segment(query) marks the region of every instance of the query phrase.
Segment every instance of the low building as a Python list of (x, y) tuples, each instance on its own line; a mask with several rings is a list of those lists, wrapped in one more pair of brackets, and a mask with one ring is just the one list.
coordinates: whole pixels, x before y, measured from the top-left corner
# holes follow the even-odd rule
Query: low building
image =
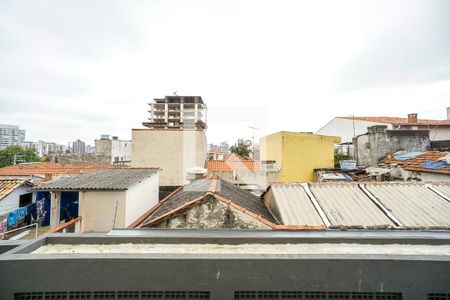
[(38, 192), (43, 191), (51, 193), (51, 208), (50, 225), (52, 229), (57, 227), (62, 220), (67, 221), (81, 216), (81, 225), (79, 231), (84, 232), (106, 232), (114, 228), (122, 228), (128, 226), (145, 211), (149, 209), (158, 203), (159, 187), (159, 169), (151, 168), (114, 168), (101, 170), (68, 177), (61, 177), (32, 189)]
[(370, 117), (358, 116), (336, 117), (329, 122), (316, 132), (316, 134), (339, 136), (343, 143), (352, 142), (353, 138), (366, 133), (368, 127), (380, 125), (384, 125), (388, 127), (388, 130), (430, 130), (430, 140), (435, 141), (450, 140), (450, 106), (447, 109), (447, 120), (438, 120), (418, 119), (418, 114), (408, 114), (407, 118), (393, 117)]
[(239, 186), (243, 185), (248, 186), (256, 185), (260, 189), (265, 189), (271, 183), (279, 182), (279, 174), (281, 170), (277, 163), (274, 161), (262, 161), (249, 159), (245, 159), (237, 155), (231, 155), (226, 157), (226, 159), (218, 160), (207, 160), (207, 170), (209, 175), (215, 175), (232, 183)]
[(391, 182), (376, 182), (372, 183), (302, 183), (278, 184), (270, 186), (263, 196), (264, 202), (273, 214), (277, 221), (285, 225), (304, 226), (312, 226), (333, 229), (368, 229), (373, 230), (400, 229), (419, 230), (428, 229), (449, 231), (450, 227), (450, 184), (434, 184)]
[(0, 178), (0, 217), (8, 212), (20, 207), (26, 206), (32, 202), (32, 194), (29, 189), (34, 185), (25, 179)]
[(388, 130), (387, 125), (380, 125), (376, 126), (368, 127), (368, 132), (365, 134), (357, 136), (354, 140), (356, 159), (359, 166), (369, 166), (373, 167), (377, 166), (380, 160), (384, 158), (389, 154), (399, 151), (414, 152), (426, 151), (430, 146), (430, 131), (426, 130)]
[(395, 179), (401, 179), (406, 181), (411, 180), (415, 180), (425, 182), (450, 182), (450, 160), (449, 162), (450, 152), (430, 151), (425, 152), (401, 153), (388, 155), (386, 159), (383, 160), (383, 163), (388, 165), (391, 170), (390, 175)]
[(131, 153), (132, 145), (131, 140), (119, 140), (117, 136), (113, 136), (110, 140), (109, 136), (102, 136), (102, 138), (98, 140), (95, 140), (95, 155), (100, 156), (104, 156), (109, 158), (111, 164), (116, 163), (131, 163)]
[(227, 229), (273, 229), (278, 228), (278, 225), (270, 212), (266, 207), (260, 198), (224, 180), (213, 178), (211, 179), (200, 179), (180, 188), (161, 201), (135, 221), (130, 227), (139, 228), (168, 228)]
[(281, 170), (279, 180), (283, 182), (314, 181), (314, 169), (325, 168), (334, 168), (334, 145), (340, 142), (340, 138), (335, 136), (330, 136), (318, 135), (310, 133), (292, 132), (281, 131), (261, 138), (260, 142), (261, 160), (270, 160), (274, 161), (280, 166)]

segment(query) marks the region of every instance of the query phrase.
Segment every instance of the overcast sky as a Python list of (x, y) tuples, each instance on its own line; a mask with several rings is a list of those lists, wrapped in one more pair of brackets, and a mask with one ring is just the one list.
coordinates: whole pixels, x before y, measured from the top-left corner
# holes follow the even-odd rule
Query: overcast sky
[(402, 116), (415, 111), (422, 118), (446, 119), (445, 107), (450, 106), (450, 1), (412, 1), (312, 1), (95, 1), (37, 1), (1, 0), (0, 5), (0, 123), (16, 124), (27, 130), (26, 139), (53, 141), (65, 144), (79, 138), (91, 144), (103, 133), (131, 139), (131, 128), (142, 128), (141, 123), (148, 118), (148, 103), (152, 98), (165, 96), (177, 91), (179, 95), (201, 95), (209, 108), (208, 142), (233, 141), (239, 137), (249, 138), (252, 134), (251, 125), (260, 128), (257, 136), (282, 130), (299, 131), (315, 131), (336, 115)]

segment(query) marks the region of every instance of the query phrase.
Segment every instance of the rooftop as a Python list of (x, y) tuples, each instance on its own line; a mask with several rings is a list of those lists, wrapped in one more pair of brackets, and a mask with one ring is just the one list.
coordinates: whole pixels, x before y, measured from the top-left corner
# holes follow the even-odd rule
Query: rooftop
[(36, 163), (29, 163), (13, 165), (6, 167), (0, 168), (0, 176), (22, 176), (43, 175), (47, 174), (60, 175), (71, 175), (94, 171), (100, 169), (110, 168), (114, 168), (118, 167), (108, 164), (66, 164), (50, 162), (38, 162)]
[(207, 160), (207, 166), (208, 172), (222, 172), (243, 171), (252, 172), (259, 171), (263, 170), (262, 166), (261, 161), (253, 160), (249, 159), (245, 159), (235, 155), (230, 155), (227, 159), (221, 160)]
[(356, 120), (365, 121), (379, 123), (393, 124), (404, 125), (449, 125), (450, 127), (450, 120), (437, 120), (423, 119), (419, 119), (418, 118), (417, 123), (412, 123), (408, 122), (408, 118), (394, 117), (387, 117), (383, 116), (377, 117), (367, 117), (362, 116), (358, 117), (339, 117), (337, 118), (344, 119)]
[(291, 225), (324, 226), (328, 228), (354, 228), (381, 229), (386, 228), (429, 229), (450, 229), (450, 184), (437, 184), (433, 185), (418, 183), (380, 182), (378, 183), (322, 183), (304, 184), (296, 183), (271, 185), (263, 196), (265, 203), (269, 203), (278, 221), (285, 225)]
[(418, 153), (414, 153), (419, 155), (414, 156), (413, 152), (411, 158), (408, 159), (407, 155), (399, 155), (391, 154), (382, 162), (389, 164), (396, 164), (402, 166), (406, 171), (423, 172), (435, 173), (446, 174), (450, 174), (450, 165), (443, 162), (442, 164), (438, 165), (430, 164), (426, 162), (434, 162), (438, 163), (443, 161), (441, 160), (449, 154), (448, 152), (434, 151), (427, 151), (422, 154)]
[(60, 177), (49, 182), (35, 187), (34, 190), (54, 191), (75, 190), (126, 190), (130, 187), (155, 174), (160, 171), (158, 168), (112, 168), (108, 169), (104, 169), (69, 177)]
[(5, 178), (7, 179), (0, 179), (0, 200), (4, 198), (16, 189), (24, 184), (26, 184), (32, 186), (26, 180), (20, 179), (11, 179)]
[(213, 179), (205, 179), (197, 180), (185, 186), (180, 188), (161, 201), (154, 207), (146, 213), (133, 224), (132, 227), (145, 227), (155, 223), (182, 211), (187, 208), (200, 203), (208, 196), (213, 196), (216, 200), (221, 201), (264, 223), (269, 226), (273, 227), (277, 226), (275, 219), (259, 197), (224, 180), (212, 178)]

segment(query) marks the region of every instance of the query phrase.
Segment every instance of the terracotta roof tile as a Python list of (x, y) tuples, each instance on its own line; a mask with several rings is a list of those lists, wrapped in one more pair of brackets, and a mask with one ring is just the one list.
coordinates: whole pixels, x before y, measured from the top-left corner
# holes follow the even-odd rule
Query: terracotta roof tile
[(339, 117), (337, 118), (345, 119), (365, 121), (380, 123), (395, 124), (399, 124), (404, 125), (408, 124), (415, 125), (429, 125), (433, 126), (440, 125), (446, 125), (450, 126), (450, 120), (438, 120), (422, 119), (418, 119), (418, 123), (408, 123), (408, 119), (406, 118), (394, 117), (383, 117), (385, 116), (377, 117), (365, 117), (361, 116), (363, 117)]
[(256, 160), (246, 159), (236, 155), (232, 155), (227, 158), (223, 160), (207, 160), (207, 169), (209, 173), (216, 172), (222, 172), (243, 171), (248, 171), (252, 172), (259, 171), (263, 170), (261, 162)]
[(17, 188), (22, 185), (26, 183), (26, 180), (18, 179), (0, 179), (0, 200), (7, 196)]
[(21, 164), (0, 168), (0, 176), (30, 176), (34, 175), (39, 176), (39, 175), (44, 176), (47, 174), (58, 175), (70, 175), (77, 174), (94, 171), (99, 169), (112, 168), (117, 168), (118, 166), (107, 164), (67, 164), (48, 162), (41, 162), (35, 163)]
[(449, 153), (445, 152), (437, 151), (427, 151), (426, 153), (418, 156), (412, 159), (406, 160), (396, 160), (393, 154), (388, 155), (384, 162), (385, 163), (392, 164), (394, 163), (403, 167), (406, 171), (425, 172), (447, 174), (450, 174), (450, 166), (442, 169), (428, 169), (422, 166), (422, 162), (423, 163), (430, 160), (433, 161), (438, 161)]

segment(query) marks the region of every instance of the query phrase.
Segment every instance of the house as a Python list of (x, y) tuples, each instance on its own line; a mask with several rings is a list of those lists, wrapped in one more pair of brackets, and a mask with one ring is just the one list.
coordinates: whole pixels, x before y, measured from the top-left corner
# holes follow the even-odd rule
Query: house
[(225, 229), (272, 229), (278, 226), (272, 215), (260, 198), (230, 183), (225, 180), (213, 177), (209, 179), (202, 179), (196, 180), (187, 185), (180, 188), (161, 201), (134, 222), (130, 227), (139, 228), (170, 228)]
[(366, 133), (368, 127), (379, 125), (386, 125), (389, 130), (430, 130), (430, 141), (437, 141), (450, 140), (450, 106), (447, 109), (447, 120), (436, 120), (418, 119), (418, 114), (408, 114), (408, 118), (392, 117), (368, 117), (358, 116), (336, 117), (329, 122), (316, 132), (316, 134), (337, 136), (341, 137), (342, 143), (352, 142), (352, 139), (357, 136)]
[(388, 165), (391, 169), (390, 173), (392, 177), (401, 179), (406, 181), (409, 180), (416, 180), (424, 182), (450, 182), (450, 160), (449, 162), (450, 152), (430, 151), (424, 152), (400, 153), (388, 155), (383, 161), (383, 163)]
[(314, 181), (314, 169), (323, 168), (334, 168), (334, 144), (339, 143), (341, 138), (334, 136), (326, 136), (309, 133), (281, 131), (261, 138), (260, 142), (261, 160), (273, 160), (280, 166), (281, 170), (279, 176), (279, 180), (283, 182)]
[(276, 184), (269, 187), (263, 197), (264, 202), (273, 214), (276, 220), (284, 225), (324, 227), (330, 229), (368, 229), (372, 230), (399, 229), (421, 230), (425, 229), (450, 230), (450, 184), (441, 183), (433, 184), (393, 182), (374, 182), (372, 183), (302, 183)]
[(206, 128), (206, 112), (207, 108), (201, 97), (197, 96), (166, 96), (165, 98), (159, 99), (154, 99), (154, 103), (150, 103), (150, 115), (149, 122), (142, 122), (146, 129), (132, 129), (132, 144), (131, 167), (151, 167), (156, 166), (162, 169), (160, 176), (160, 183), (162, 190), (171, 190), (186, 183), (185, 174), (185, 170), (195, 167), (203, 167), (205, 161), (207, 144), (205, 132)]
[(368, 132), (365, 134), (357, 136), (354, 140), (355, 154), (358, 165), (375, 167), (381, 159), (392, 153), (399, 151), (416, 152), (426, 151), (430, 146), (429, 130), (388, 130), (386, 125), (376, 125), (368, 128)]
[(32, 194), (29, 189), (34, 185), (28, 181), (24, 179), (8, 178), (0, 178), (0, 216), (5, 214), (17, 208), (25, 206), (32, 202)]
[(80, 232), (105, 232), (115, 228), (122, 228), (128, 226), (145, 211), (149, 209), (158, 203), (159, 185), (159, 169), (155, 168), (108, 168), (69, 177), (60, 177), (33, 189), (38, 192), (43, 191), (51, 193), (51, 206), (50, 225), (52, 229), (57, 227), (62, 220), (67, 221), (81, 216)]
[(207, 170), (209, 175), (216, 175), (220, 178), (224, 179), (233, 184), (244, 186), (254, 185), (265, 190), (270, 183), (279, 181), (279, 174), (281, 170), (275, 161), (262, 161), (249, 159), (245, 159), (237, 155), (229, 155), (226, 159), (218, 160), (208, 160), (206, 163)]

